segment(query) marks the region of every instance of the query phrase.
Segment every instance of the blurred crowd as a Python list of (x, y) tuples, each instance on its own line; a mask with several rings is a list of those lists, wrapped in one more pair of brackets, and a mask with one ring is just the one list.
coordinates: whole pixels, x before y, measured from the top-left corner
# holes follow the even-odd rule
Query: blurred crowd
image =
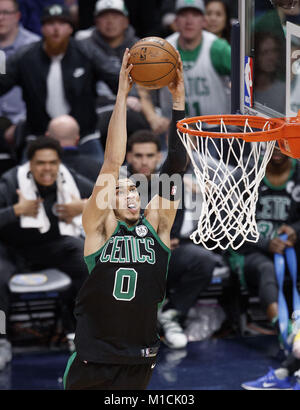
[[(116, 97), (121, 62), (124, 51), (141, 38), (155, 36), (166, 38), (180, 53), (183, 63), (186, 87), (186, 116), (193, 116), (231, 113), (231, 28), (238, 18), (238, 0), (146, 0), (0, 0), (0, 49), (6, 57), (0, 77), (0, 308), (9, 318), (10, 298), (8, 284), (12, 275), (21, 271), (34, 272), (42, 269), (56, 268), (68, 275), (73, 282), (66, 301), (67, 311), (72, 312), (75, 296), (88, 274), (83, 258), (83, 236), (80, 219), (86, 199), (90, 196), (103, 162), (107, 129)], [(237, 259), (242, 260), (243, 279), (249, 289), (258, 295), (270, 323), (270, 332), (280, 333), (278, 322), (278, 290), (273, 261), (273, 253), (283, 253), (287, 246), (298, 246), (300, 227), (299, 200), (293, 189), (300, 186), (300, 170), (297, 162), (283, 156), (276, 151), (270, 163), (264, 183), (268, 193), (259, 204), (261, 208), (257, 214), (262, 233), (259, 243), (241, 250), (232, 263), (232, 255), (225, 255), (219, 251), (210, 251), (188, 239), (197, 226), (197, 215), (191, 216), (191, 211), (187, 204), (191, 195), (199, 195), (191, 165), (184, 180), (183, 200), (172, 230), (171, 246), (172, 254), (169, 267), (166, 301), (159, 313), (159, 324), (164, 342), (171, 348), (184, 349), (189, 341), (183, 327), (189, 311), (210, 285), (219, 272), (236, 273)], [(124, 166), (128, 175), (142, 174), (149, 180), (158, 171), (166, 152), (171, 115), (170, 96), (167, 89), (149, 91), (140, 87), (133, 87), (127, 100), (127, 115), (128, 149)], [(0, 336), (0, 372), (11, 359), (11, 345), (4, 335)], [(75, 325), (70, 312), (64, 322), (65, 334), (73, 334)], [(279, 229), (289, 236), (285, 242), (273, 233)], [(290, 189), (281, 191), (288, 181)], [(279, 213), (276, 203), (284, 206)]]

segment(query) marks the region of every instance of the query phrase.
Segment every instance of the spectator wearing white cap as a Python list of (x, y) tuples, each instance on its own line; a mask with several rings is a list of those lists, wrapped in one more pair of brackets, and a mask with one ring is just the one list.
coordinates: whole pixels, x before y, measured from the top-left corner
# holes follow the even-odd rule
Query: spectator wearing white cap
[[(87, 30), (80, 31), (76, 35), (76, 39), (82, 39), (81, 44), (90, 46), (89, 48), (99, 50), (99, 60), (103, 53), (114, 71), (120, 71), (121, 67), (122, 58), (126, 48), (130, 48), (138, 41), (133, 28), (129, 23), (129, 17), (127, 8), (123, 0), (98, 0), (95, 6), (94, 14), (95, 22), (95, 26)], [(105, 149), (106, 136), (109, 122), (116, 99), (116, 95), (102, 80), (98, 85), (97, 89), (99, 97), (97, 101), (97, 110), (99, 117), (99, 127), (101, 134), (101, 141)], [(127, 100), (127, 131), (129, 135), (140, 129), (149, 129), (154, 126), (153, 121), (149, 122), (143, 114), (139, 96), (135, 87), (133, 87)], [(168, 128), (169, 122), (159, 117), (158, 121), (163, 124), (163, 132)]]
[[(186, 112), (189, 117), (202, 115), (225, 114), (230, 112), (230, 100), (225, 83), (225, 76), (230, 75), (231, 65), (231, 49), (229, 44), (224, 40), (205, 30), (205, 8), (203, 0), (177, 0), (175, 4), (176, 17), (175, 22), (178, 31), (166, 38), (172, 45), (179, 50), (183, 62), (186, 93)], [(161, 89), (161, 106), (165, 115), (169, 116), (170, 108), (168, 103), (169, 99), (167, 90)]]

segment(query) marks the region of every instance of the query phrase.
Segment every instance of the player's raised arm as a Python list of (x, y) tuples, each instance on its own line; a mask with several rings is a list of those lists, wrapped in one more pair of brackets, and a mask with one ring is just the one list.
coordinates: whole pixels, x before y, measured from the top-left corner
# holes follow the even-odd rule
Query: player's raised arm
[(172, 176), (177, 175), (179, 184), (181, 181), (180, 175), (185, 171), (187, 163), (187, 158), (186, 151), (183, 147), (180, 138), (178, 137), (176, 123), (185, 117), (185, 93), (182, 62), (178, 52), (179, 63), (177, 71), (177, 75), (175, 81), (169, 84), (168, 88), (172, 95), (173, 106), (172, 115), (172, 119), (169, 132), (168, 145), (168, 154), (160, 172), (160, 190), (158, 194), (149, 204), (147, 208), (146, 215), (148, 219), (155, 219), (156, 214), (156, 223), (152, 221), (155, 226), (156, 224), (158, 234), (165, 243), (168, 245), (171, 228), (173, 224), (178, 206), (180, 202), (179, 194), (182, 190), (172, 182)]
[(82, 220), (84, 229), (87, 234), (92, 233), (103, 227), (103, 223), (112, 212), (112, 202), (115, 196), (115, 190), (120, 168), (124, 162), (126, 151), (127, 136), (126, 125), (126, 103), (128, 94), (132, 86), (132, 80), (130, 76), (132, 65), (128, 66), (129, 50), (125, 50), (119, 77), (119, 86), (115, 106), (109, 124), (103, 165), (93, 190), (93, 192), (87, 203), (84, 211)]

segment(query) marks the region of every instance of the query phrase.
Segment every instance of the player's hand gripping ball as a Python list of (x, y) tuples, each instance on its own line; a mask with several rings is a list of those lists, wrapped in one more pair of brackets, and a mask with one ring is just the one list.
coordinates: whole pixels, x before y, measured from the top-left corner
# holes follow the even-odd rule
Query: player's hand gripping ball
[(128, 63), (133, 65), (130, 75), (135, 83), (149, 89), (158, 89), (166, 86), (175, 79), (178, 62), (178, 56), (174, 47), (167, 40), (157, 37), (148, 37), (138, 41), (138, 42), (134, 44), (130, 50), (130, 58)]

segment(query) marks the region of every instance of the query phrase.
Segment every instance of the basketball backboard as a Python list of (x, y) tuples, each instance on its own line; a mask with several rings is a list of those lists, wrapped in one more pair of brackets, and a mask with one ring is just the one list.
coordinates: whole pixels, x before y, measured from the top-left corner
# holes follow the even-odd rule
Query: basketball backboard
[(236, 101), (232, 105), (233, 113), (256, 115), (268, 117), (278, 117), (295, 116), (300, 108), (300, 7), (299, 2), (295, 2), (295, 8), (289, 9), (273, 6), (274, 2), (267, 0), (239, 0), (239, 27), (233, 32), (235, 39), (232, 47), (238, 47), (239, 51), (233, 49), (233, 71), (239, 78), (239, 82), (232, 76), (232, 91)]

